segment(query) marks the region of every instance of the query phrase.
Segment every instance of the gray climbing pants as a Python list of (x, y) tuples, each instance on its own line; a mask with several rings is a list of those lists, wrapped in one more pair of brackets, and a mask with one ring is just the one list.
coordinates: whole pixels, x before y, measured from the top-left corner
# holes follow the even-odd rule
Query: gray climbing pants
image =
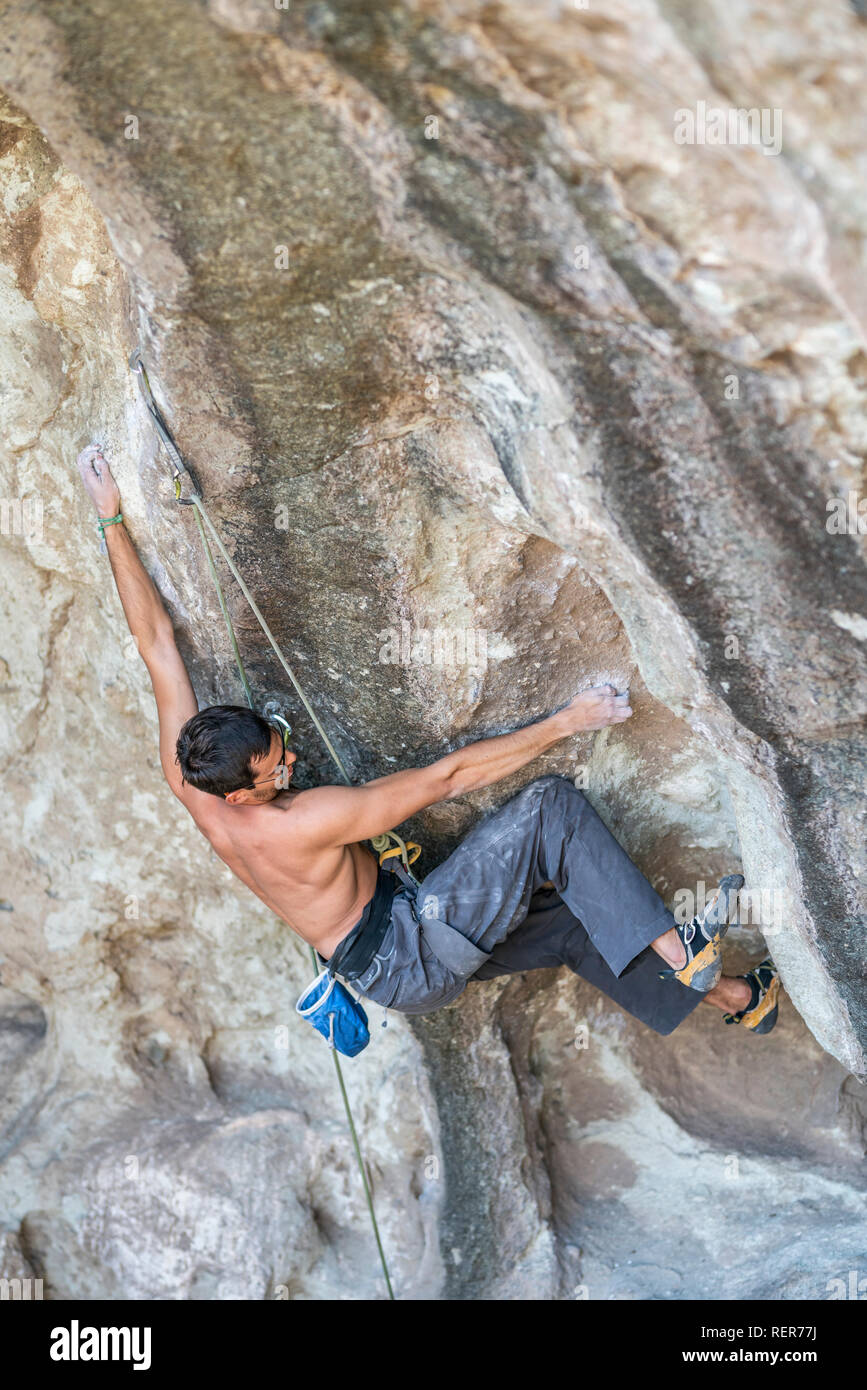
[[(582, 794), (567, 777), (548, 774), (528, 784), (502, 806), (478, 823), (449, 857), (422, 880), (414, 903), (405, 889), (394, 896), (390, 922), (379, 950), (365, 971), (350, 983), (366, 998), (403, 1014), (427, 1014), (452, 1002), (472, 982), (507, 974), (566, 965), (656, 1032), (666, 1036), (697, 1006), (703, 995), (675, 981), (657, 978), (665, 963), (648, 944), (675, 924), (673, 916)], [(428, 918), (446, 923), (477, 949), (468, 948), (471, 976), (440, 961), (425, 930)]]

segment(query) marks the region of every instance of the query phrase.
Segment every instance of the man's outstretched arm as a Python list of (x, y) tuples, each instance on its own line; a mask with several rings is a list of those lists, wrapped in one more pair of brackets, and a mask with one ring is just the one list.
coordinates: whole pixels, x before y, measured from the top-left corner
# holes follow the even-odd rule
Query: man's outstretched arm
[(292, 837), (304, 836), (312, 846), (346, 844), (368, 839), (395, 827), (423, 808), (504, 779), (567, 737), (619, 723), (632, 716), (628, 692), (618, 694), (612, 685), (604, 685), (581, 693), (559, 711), (521, 729), (468, 744), (425, 767), (393, 773), (356, 788), (328, 786), (297, 794), (292, 823)]
[[(175, 760), (177, 736), (184, 722), (197, 712), (198, 706), (190, 680), (176, 644), (172, 625), (156, 587), (145, 570), (123, 522), (105, 527), (104, 535), (114, 578), (129, 627), (150, 676), (158, 708), (160, 735), (160, 757), (165, 776), (175, 794), (187, 805), (207, 795), (182, 784), (181, 772)], [(100, 518), (114, 516), (121, 510), (119, 490), (106, 461), (93, 445), (81, 451), (77, 461), (83, 482)]]

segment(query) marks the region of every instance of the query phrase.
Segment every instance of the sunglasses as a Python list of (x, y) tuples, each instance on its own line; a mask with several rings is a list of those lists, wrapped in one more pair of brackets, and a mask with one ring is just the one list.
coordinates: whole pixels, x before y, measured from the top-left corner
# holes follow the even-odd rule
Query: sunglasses
[[(270, 784), (283, 773), (288, 773), (288, 768), (286, 762), (286, 754), (291, 733), (291, 726), (279, 714), (270, 719), (265, 720), (281, 737), (282, 753), (281, 759), (274, 771), (270, 776), (248, 784), (249, 789)], [(288, 775), (284, 779), (288, 783)]]

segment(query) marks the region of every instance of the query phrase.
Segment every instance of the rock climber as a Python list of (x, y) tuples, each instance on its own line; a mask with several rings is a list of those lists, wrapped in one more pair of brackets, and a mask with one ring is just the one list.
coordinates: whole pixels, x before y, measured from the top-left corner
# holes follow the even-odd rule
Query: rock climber
[[(416, 900), (365, 843), (428, 807), (500, 782), (573, 734), (615, 726), (632, 716), (628, 693), (604, 684), (576, 695), (564, 708), (512, 733), (478, 740), (425, 766), (397, 771), (359, 786), (329, 785), (300, 790), (290, 785), (296, 754), (286, 749), (281, 729), (247, 707), (220, 704), (200, 710), (166, 610), (122, 521), (119, 490), (100, 448), (88, 445), (78, 456), (79, 472), (96, 510), (124, 613), (152, 682), (158, 711), (160, 760), (167, 783), (222, 861), (279, 917), (362, 995), (396, 1012), (423, 1015), (452, 1002), (471, 980), (565, 964), (659, 1034), (669, 1034), (702, 1000), (725, 1012), (725, 1020), (760, 1034), (769, 1032), (777, 1020), (779, 977), (769, 957), (740, 977), (723, 976), (720, 946), (744, 879), (730, 874), (700, 914), (680, 925), (571, 779), (558, 775), (539, 776), (478, 823), (449, 857), (423, 878)], [(446, 923), (482, 964), (469, 977), (445, 964), (429, 945), (425, 917)]]

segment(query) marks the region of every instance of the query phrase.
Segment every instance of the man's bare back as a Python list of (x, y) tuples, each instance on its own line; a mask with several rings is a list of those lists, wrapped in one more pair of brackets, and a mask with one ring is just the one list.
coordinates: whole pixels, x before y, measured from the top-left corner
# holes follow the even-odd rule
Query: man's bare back
[[(517, 731), (472, 743), (424, 767), (406, 769), (355, 787), (327, 786), (297, 791), (286, 786), (296, 754), (284, 752), (281, 731), (271, 726), (269, 748), (248, 758), (238, 779), (219, 792), (197, 789), (179, 766), (178, 739), (184, 729), (220, 711), (249, 722), (249, 711), (225, 705), (200, 711), (164, 605), (121, 521), (105, 528), (105, 539), (113, 574), (130, 630), (152, 681), (159, 717), (160, 760), (167, 782), (227, 867), (294, 931), (327, 958), (356, 923), (375, 890), (377, 864), (364, 842), (399, 826), (425, 808), (506, 778), (569, 736), (618, 724), (632, 715), (627, 695), (606, 684), (580, 693), (561, 710)], [(107, 463), (97, 448), (89, 445), (78, 457), (80, 475), (101, 519), (120, 513), (120, 493)], [(252, 715), (263, 750), (269, 726), (258, 716)]]
[(359, 919), (375, 889), (378, 864), (371, 850), (359, 843), (298, 853), (289, 844), (279, 858), (268, 852), (270, 843), (291, 841), (293, 807), (297, 798), (310, 796), (309, 792), (283, 791), (272, 801), (262, 806), (228, 807), (218, 803), (197, 816), (195, 821), (222, 861), (282, 920), (327, 959)]

